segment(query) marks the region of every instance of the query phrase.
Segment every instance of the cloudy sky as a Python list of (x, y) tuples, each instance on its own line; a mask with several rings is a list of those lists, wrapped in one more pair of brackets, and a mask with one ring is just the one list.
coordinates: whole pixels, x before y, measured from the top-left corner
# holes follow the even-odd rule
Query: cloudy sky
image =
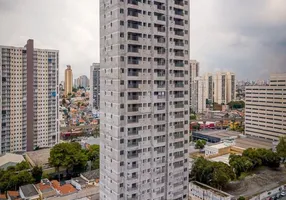
[[(286, 0), (191, 0), (191, 59), (197, 59), (201, 64), (201, 72), (212, 72), (222, 70), (227, 70), (235, 72), (239, 79), (267, 79), (269, 73), (275, 73), (286, 72)], [(60, 50), (60, 75), (62, 79), (66, 64), (71, 64), (74, 72), (74, 78), (84, 74), (89, 75), (89, 66), (94, 62), (99, 62), (99, 0), (0, 0), (0, 44), (4, 45), (23, 46), (28, 38), (33, 38), (37, 48), (48, 48)]]

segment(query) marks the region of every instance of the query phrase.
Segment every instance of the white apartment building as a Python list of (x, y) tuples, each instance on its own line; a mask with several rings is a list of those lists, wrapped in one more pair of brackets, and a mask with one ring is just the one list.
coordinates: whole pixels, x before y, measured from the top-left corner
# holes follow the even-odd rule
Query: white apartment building
[(17, 152), (32, 151), (36, 147), (53, 147), (59, 140), (59, 130), (58, 95), (59, 91), (58, 80), (59, 53), (57, 50), (35, 49), (33, 40), (28, 40), (26, 46), (24, 47), (0, 46), (0, 61), (1, 71), (0, 73), (2, 81), (0, 86), (1, 98), (1, 121), (0, 154), (7, 152)]
[(101, 84), (100, 106), (101, 153), (100, 162), (100, 200), (107, 200), (139, 200), (156, 199), (164, 200), (168, 199), (181, 200), (188, 198), (188, 171), (189, 109), (189, 82), (190, 78), (189, 55), (189, 1), (181, 0), (114, 0), (110, 1), (100, 0), (101, 39), (100, 86)]
[(195, 60), (190, 60), (190, 104), (191, 110), (197, 113), (198, 111), (198, 88), (196, 78), (199, 77), (199, 62), (198, 62)]
[(214, 88), (214, 102), (218, 103), (219, 104), (226, 104), (233, 100), (235, 100), (236, 96), (236, 83), (235, 74), (231, 72), (218, 72), (213, 76)]
[(268, 86), (262, 85), (246, 86), (245, 97), (245, 134), (269, 139), (274, 140), (278, 140), (282, 136), (286, 136), (286, 74), (274, 74), (270, 76), (270, 83)]
[(91, 67), (90, 68), (90, 97), (89, 99), (91, 107), (95, 109), (99, 109), (100, 105), (100, 64), (98, 63), (93, 63)]

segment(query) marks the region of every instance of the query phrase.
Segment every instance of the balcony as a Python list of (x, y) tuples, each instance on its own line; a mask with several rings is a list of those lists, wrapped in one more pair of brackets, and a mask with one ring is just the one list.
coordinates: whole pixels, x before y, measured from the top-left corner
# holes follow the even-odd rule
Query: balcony
[(175, 5), (184, 6), (184, 4), (183, 0), (175, 0), (174, 3)]
[(127, 169), (131, 170), (136, 169), (138, 169), (139, 165), (137, 164), (132, 164), (134, 165), (129, 165), (128, 164)]

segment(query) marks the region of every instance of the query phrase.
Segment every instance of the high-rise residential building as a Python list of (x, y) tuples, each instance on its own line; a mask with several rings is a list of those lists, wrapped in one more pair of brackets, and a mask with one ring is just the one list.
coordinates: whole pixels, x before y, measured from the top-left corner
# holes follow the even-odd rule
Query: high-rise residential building
[(108, 1), (100, 0), (101, 41), (100, 84), (101, 88), (100, 105), (101, 155), (100, 160), (100, 200), (130, 200), (165, 199), (179, 200), (188, 199), (188, 171), (189, 121), (189, 83), (190, 79), (189, 52), (189, 1), (183, 0), (126, 1), (118, 0)]
[(214, 88), (214, 102), (215, 102), (219, 104), (226, 104), (233, 100), (235, 100), (236, 96), (236, 85), (235, 74), (230, 72), (218, 72), (213, 76)]
[(198, 83), (196, 79), (199, 75), (199, 62), (198, 62), (195, 60), (191, 60), (190, 63), (190, 107), (192, 111), (197, 113), (198, 111), (198, 87), (197, 83)]
[(278, 141), (279, 137), (286, 136), (286, 120), (285, 122), (286, 114), (286, 74), (274, 74), (270, 76), (270, 85), (260, 85), (246, 86), (245, 97), (245, 134), (265, 138)]
[(56, 50), (38, 49), (34, 48), (34, 44), (33, 40), (28, 40), (25, 47), (0, 46), (0, 61), (1, 71), (0, 73), (2, 81), (0, 86), (1, 98), (1, 113), (0, 118), (1, 122), (0, 153), (11, 152), (18, 152), (31, 151), (38, 147), (53, 147), (59, 140), (59, 125), (58, 121), (59, 113), (58, 114), (59, 90), (58, 80), (59, 74), (58, 70), (59, 62), (59, 52)]
[(65, 71), (65, 95), (69, 95), (67, 94), (72, 93), (73, 81), (73, 75), (72, 70), (70, 65), (67, 65), (67, 69)]
[(74, 80), (74, 84), (73, 86), (77, 88), (81, 87), (84, 88), (90, 87), (89, 86), (89, 80), (87, 76), (85, 75), (83, 75), (78, 78)]
[(98, 63), (93, 63), (91, 67), (90, 68), (90, 99), (89, 97), (91, 107), (95, 109), (99, 109), (100, 105), (100, 64)]

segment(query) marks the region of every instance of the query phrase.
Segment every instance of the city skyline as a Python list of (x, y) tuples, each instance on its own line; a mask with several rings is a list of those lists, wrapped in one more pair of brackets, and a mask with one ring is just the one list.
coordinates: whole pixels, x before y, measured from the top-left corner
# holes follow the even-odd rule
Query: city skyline
[[(281, 73), (286, 64), (286, 58), (282, 56), (286, 49), (286, 40), (285, 36), (286, 28), (286, 2), (279, 0), (274, 1), (268, 0), (259, 1), (255, 0), (242, 4), (238, 0), (231, 1), (219, 0), (215, 2), (208, 0), (201, 1), (192, 0), (191, 15), (193, 23), (191, 29), (191, 59), (197, 59), (201, 64), (201, 72), (232, 71), (237, 74), (237, 80), (244, 78), (243, 74), (246, 72), (249, 79), (267, 79), (270, 73)], [(60, 49), (61, 57), (59, 68), (60, 73), (59, 76), (60, 80), (64, 80), (64, 69), (67, 64), (73, 66), (75, 78), (81, 75), (89, 75), (89, 69), (90, 63), (99, 62), (99, 19), (97, 14), (99, 11), (99, 2), (87, 0), (84, 3), (76, 1), (56, 1), (52, 0), (47, 2), (30, 0), (30, 1), (23, 2), (0, 0), (0, 20), (3, 30), (0, 34), (0, 45), (23, 46), (23, 42), (32, 37), (40, 48)], [(22, 21), (30, 21), (24, 27)], [(27, 7), (34, 12), (26, 12)], [(38, 17), (32, 17), (36, 13)], [(52, 28), (54, 31), (47, 31)], [(259, 10), (262, 12), (253, 12)], [(9, 20), (5, 20), (8, 16)]]

